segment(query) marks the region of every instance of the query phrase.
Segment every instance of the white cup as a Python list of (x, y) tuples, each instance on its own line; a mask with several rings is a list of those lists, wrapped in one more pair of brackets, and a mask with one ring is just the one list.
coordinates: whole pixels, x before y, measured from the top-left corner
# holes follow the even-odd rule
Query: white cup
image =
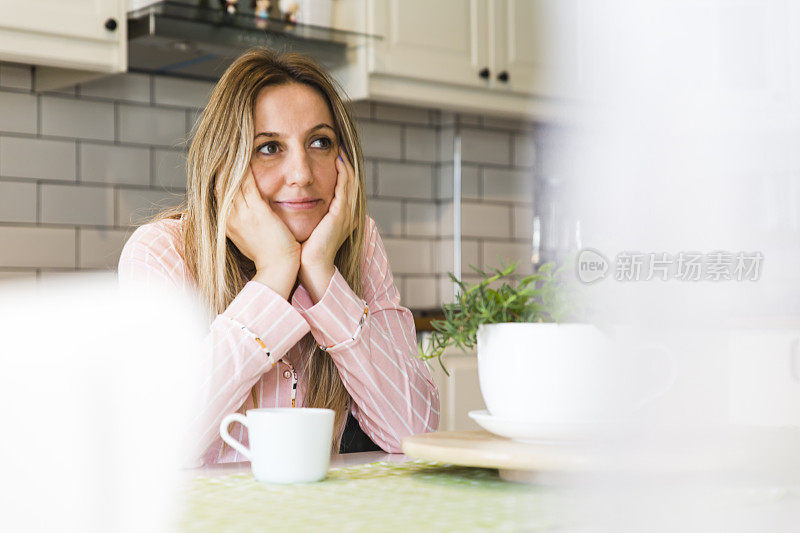
[[(228, 414), (220, 423), (220, 434), (223, 440), (250, 460), (253, 474), (256, 479), (263, 482), (283, 484), (320, 481), (326, 477), (330, 460), (334, 418), (334, 411), (329, 409), (295, 407), (297, 408), (263, 408), (246, 410), (246, 416), (239, 413)], [(232, 437), (228, 431), (229, 423), (238, 421), (248, 429), (249, 449)]]

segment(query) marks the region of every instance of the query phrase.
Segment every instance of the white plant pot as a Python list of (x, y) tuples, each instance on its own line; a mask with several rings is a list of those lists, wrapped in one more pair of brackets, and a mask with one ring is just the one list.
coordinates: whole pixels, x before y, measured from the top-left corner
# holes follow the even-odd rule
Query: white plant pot
[(500, 419), (518, 422), (557, 424), (570, 423), (597, 423), (620, 419), (661, 395), (674, 383), (676, 367), (670, 352), (663, 347), (652, 345), (623, 349), (596, 327), (588, 324), (503, 323), (480, 326), (477, 334), (479, 379), (482, 396), (491, 415)]

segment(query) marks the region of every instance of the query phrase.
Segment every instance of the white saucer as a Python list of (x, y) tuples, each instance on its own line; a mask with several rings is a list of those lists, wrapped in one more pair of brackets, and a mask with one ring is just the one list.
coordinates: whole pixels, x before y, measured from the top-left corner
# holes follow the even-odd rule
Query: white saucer
[(506, 420), (491, 415), (488, 410), (474, 410), (467, 414), (482, 427), (493, 434), (509, 438), (515, 441), (527, 443), (546, 444), (566, 443), (583, 441), (596, 435), (606, 425), (602, 423), (542, 423)]

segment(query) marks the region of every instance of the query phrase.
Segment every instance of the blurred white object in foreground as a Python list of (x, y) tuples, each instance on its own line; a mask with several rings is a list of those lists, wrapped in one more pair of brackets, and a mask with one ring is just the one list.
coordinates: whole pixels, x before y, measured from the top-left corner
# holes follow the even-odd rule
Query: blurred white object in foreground
[(203, 335), (201, 318), (191, 300), (165, 289), (151, 294), (142, 289), (119, 292), (115, 274), (66, 275), (36, 288), (16, 288), (10, 283), (0, 284), (0, 403), (4, 417), (0, 451), (4, 500), (0, 512), (0, 531), (153, 532), (171, 530), (176, 510), (175, 497), (180, 481), (178, 468), (186, 455), (185, 429), (196, 387), (196, 371)]
[[(800, 138), (800, 3), (784, 0), (608, 0), (604, 2), (557, 2), (564, 16), (569, 5), (578, 5), (580, 85), (567, 93), (578, 94), (583, 113), (574, 128), (567, 128), (555, 160), (539, 164), (564, 182), (570, 208), (581, 215), (582, 245), (603, 255), (609, 264), (606, 277), (585, 285), (597, 322), (630, 327), (630, 336), (639, 342), (663, 344), (677, 356), (679, 374), (674, 386), (610, 445), (603, 456), (618, 465), (596, 483), (586, 506), (592, 523), (612, 532), (796, 532), (800, 518), (800, 373), (798, 347), (800, 336), (800, 166), (797, 149)], [(758, 277), (714, 276), (714, 268), (741, 254), (762, 258)], [(704, 259), (701, 277), (681, 276), (681, 257), (695, 253)]]

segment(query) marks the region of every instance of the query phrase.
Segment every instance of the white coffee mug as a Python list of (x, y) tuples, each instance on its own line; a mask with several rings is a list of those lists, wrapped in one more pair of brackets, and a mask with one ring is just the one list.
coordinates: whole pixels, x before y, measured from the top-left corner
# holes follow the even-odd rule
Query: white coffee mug
[[(239, 452), (250, 461), (253, 474), (256, 479), (263, 482), (284, 484), (320, 481), (326, 477), (330, 460), (334, 418), (335, 412), (329, 409), (297, 407), (299, 408), (263, 408), (246, 410), (246, 416), (239, 413), (228, 414), (220, 423), (220, 434), (223, 440)], [(239, 422), (248, 429), (249, 448), (232, 437), (228, 431), (228, 426), (234, 421)]]

